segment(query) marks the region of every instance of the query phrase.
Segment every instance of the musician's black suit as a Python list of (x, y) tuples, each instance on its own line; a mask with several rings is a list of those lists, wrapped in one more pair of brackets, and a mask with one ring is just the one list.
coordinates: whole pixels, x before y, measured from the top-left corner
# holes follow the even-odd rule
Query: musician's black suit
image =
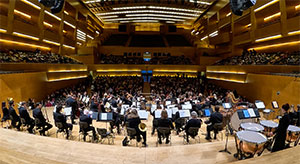
[(53, 114), (55, 122), (61, 122), (63, 124), (63, 128), (66, 132), (67, 134), (67, 138), (66, 136), (67, 140), (69, 136), (69, 130), (72, 131), (73, 127), (73, 125), (66, 122), (66, 116), (64, 114), (56, 112), (53, 113)]
[(21, 124), (20, 119), (15, 110), (11, 105), (9, 108), (9, 114), (12, 120), (11, 121), (12, 126), (18, 129), (19, 131), (20, 129)]
[[(174, 129), (174, 127), (171, 120), (167, 118), (168, 119), (159, 119), (158, 122), (158, 128), (161, 127), (167, 127), (173, 129)], [(159, 143), (163, 142), (161, 140), (161, 138), (163, 134), (161, 134), (158, 130)], [(169, 137), (170, 133), (166, 134), (166, 143), (169, 143)]]
[(218, 123), (222, 123), (223, 119), (223, 115), (219, 112), (214, 112), (210, 117), (208, 121), (204, 122), (207, 124), (211, 124), (207, 126), (207, 134), (206, 139), (211, 139), (210, 132), (213, 130), (215, 130), (214, 127), (215, 124)]
[(40, 120), (40, 124), (37, 124), (37, 126), (42, 128), (43, 129), (39, 131), (40, 134), (45, 136), (45, 132), (52, 128), (53, 126), (47, 122), (43, 115), (43, 114), (40, 108), (37, 108), (33, 110), (33, 116), (35, 119), (39, 119)]
[(136, 131), (137, 142), (140, 142), (141, 140), (141, 135), (142, 135), (144, 143), (143, 141), (143, 144), (146, 144), (146, 132), (143, 132), (139, 130), (138, 126), (141, 122), (140, 118), (139, 117), (135, 117), (133, 118), (128, 118), (128, 121), (127, 119), (130, 128), (134, 128)]
[(34, 127), (35, 124), (33, 119), (29, 116), (29, 114), (26, 109), (22, 106), (19, 108), (20, 119), (21, 118), (25, 119), (25, 124), (29, 126), (29, 128), (27, 129), (29, 133), (33, 133), (33, 131), (32, 131)]
[(275, 151), (283, 150), (285, 148), (285, 144), (287, 132), (287, 129), (290, 124), (291, 120), (290, 119), (290, 115), (287, 113), (285, 113), (283, 117), (280, 119), (278, 127), (274, 133), (275, 133), (275, 137), (274, 137), (275, 139), (274, 144), (272, 150), (272, 152), (277, 152)]
[(74, 121), (77, 108), (76, 110), (77, 106), (77, 104), (76, 100), (71, 97), (68, 97), (66, 100), (66, 105), (67, 107), (71, 107), (72, 108), (72, 112), (71, 116), (72, 124), (75, 124), (75, 121)]
[(187, 136), (186, 135), (187, 139), (187, 142), (189, 142), (189, 135), (193, 136), (191, 137), (195, 137), (188, 133), (189, 128), (191, 127), (195, 127), (200, 128), (201, 126), (201, 120), (197, 119), (190, 119), (187, 123), (185, 127), (185, 131)]
[(91, 127), (92, 121), (92, 117), (91, 119), (88, 115), (82, 114), (80, 117), (80, 122), (86, 122), (88, 125), (89, 126), (85, 129), (80, 129), (81, 132), (83, 130), (85, 132), (92, 131), (93, 132), (93, 136), (95, 140), (96, 138), (96, 132), (94, 127), (92, 125)]

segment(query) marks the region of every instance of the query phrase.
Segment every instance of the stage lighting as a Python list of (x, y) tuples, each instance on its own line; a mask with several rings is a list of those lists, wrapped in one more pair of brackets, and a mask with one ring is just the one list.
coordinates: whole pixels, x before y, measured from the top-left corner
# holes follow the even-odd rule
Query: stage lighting
[(64, 1), (66, 0), (39, 0), (40, 4), (41, 3), (46, 7), (50, 7), (51, 11), (53, 14), (58, 13), (61, 11), (64, 5)]
[(249, 8), (254, 5), (255, 5), (256, 1), (257, 0), (230, 0), (230, 4), (232, 12), (233, 13), (236, 15), (241, 16), (243, 13), (243, 11)]

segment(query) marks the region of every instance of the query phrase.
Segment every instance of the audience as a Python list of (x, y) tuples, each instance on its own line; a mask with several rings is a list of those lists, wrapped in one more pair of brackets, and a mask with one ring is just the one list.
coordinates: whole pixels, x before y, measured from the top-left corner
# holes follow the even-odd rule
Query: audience
[(34, 51), (25, 51), (11, 50), (7, 52), (0, 52), (0, 63), (47, 63), (64, 64), (62, 63), (71, 64), (83, 64), (73, 59), (63, 56), (53, 53), (49, 52), (45, 54), (42, 54), (42, 52), (38, 50)]
[(241, 56), (235, 56), (231, 57), (221, 60), (214, 64), (215, 65), (300, 65), (300, 51), (296, 51), (291, 53), (286, 52), (286, 53), (281, 52), (271, 53), (258, 53), (254, 50), (249, 50), (251, 51), (244, 50), (244, 51)]

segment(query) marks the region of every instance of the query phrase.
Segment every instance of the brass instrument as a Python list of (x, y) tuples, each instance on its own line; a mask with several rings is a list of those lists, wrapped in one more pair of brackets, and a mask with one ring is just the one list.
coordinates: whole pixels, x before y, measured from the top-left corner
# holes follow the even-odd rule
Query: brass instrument
[(106, 102), (105, 106), (104, 107), (106, 112), (109, 112), (110, 110), (110, 106), (111, 106), (109, 102)]
[(232, 100), (230, 101), (234, 104), (238, 103), (239, 102), (239, 98), (235, 98), (234, 94), (231, 92), (229, 93), (228, 94), (228, 98)]
[(142, 132), (146, 132), (147, 131), (147, 127), (145, 123), (140, 123), (138, 126), (139, 130)]

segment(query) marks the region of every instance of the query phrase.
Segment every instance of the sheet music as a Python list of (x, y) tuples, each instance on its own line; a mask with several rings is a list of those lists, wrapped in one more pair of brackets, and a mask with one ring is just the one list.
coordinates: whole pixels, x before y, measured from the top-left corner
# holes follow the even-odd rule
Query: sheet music
[(256, 117), (256, 115), (253, 109), (251, 108), (249, 108), (247, 109), (250, 116), (251, 117)]
[(188, 110), (179, 110), (179, 114), (181, 118), (184, 117), (190, 117), (190, 111)]
[(91, 98), (87, 97), (85, 103), (88, 103), (90, 99)]
[(82, 102), (85, 102), (86, 98), (87, 97), (83, 97), (82, 100)]
[(178, 112), (178, 107), (174, 107), (173, 109), (172, 107), (172, 113), (175, 114), (176, 114), (177, 110)]
[(274, 108), (277, 109), (278, 107), (278, 103), (275, 101), (272, 102)]
[(163, 110), (155, 110), (155, 118), (161, 118), (161, 111)]
[(139, 109), (138, 114), (141, 120), (142, 119), (146, 119), (147, 121), (148, 117), (148, 112), (145, 110), (140, 110)]
[(196, 105), (199, 101), (197, 100), (193, 100), (193, 101)]
[(93, 112), (92, 115), (92, 119), (97, 120), (98, 120), (98, 112)]
[(186, 105), (191, 103), (189, 102), (191, 101), (188, 101), (183, 103), (186, 104)]
[(177, 99), (177, 103), (179, 104), (180, 103), (180, 99), (178, 97)]
[(139, 102), (137, 102), (137, 107), (140, 107), (141, 103)]
[(171, 104), (171, 101), (166, 101), (165, 104), (166, 102), (166, 106)]
[(182, 109), (187, 110), (192, 109), (192, 105), (190, 104), (184, 104), (183, 106), (182, 104)]
[(162, 109), (164, 109), (164, 105), (160, 104), (162, 105), (160, 105)]
[(72, 108), (71, 107), (68, 107), (64, 108), (64, 111), (65, 115), (70, 116), (72, 111)]
[(53, 111), (54, 112), (56, 112), (56, 109), (57, 105), (55, 105)]
[(264, 109), (265, 107), (264, 103), (262, 102), (257, 102), (259, 103), (255, 103), (256, 107), (259, 109)]
[(170, 109), (175, 107), (177, 105), (168, 105), (167, 108)]
[(107, 120), (107, 113), (101, 113), (101, 120)]
[(79, 100), (80, 102), (82, 99), (82, 95), (80, 95)]
[(132, 103), (131, 107), (135, 106), (136, 108), (137, 104), (136, 102), (132, 102)]
[(168, 117), (168, 118), (172, 118), (172, 109), (167, 109)]

